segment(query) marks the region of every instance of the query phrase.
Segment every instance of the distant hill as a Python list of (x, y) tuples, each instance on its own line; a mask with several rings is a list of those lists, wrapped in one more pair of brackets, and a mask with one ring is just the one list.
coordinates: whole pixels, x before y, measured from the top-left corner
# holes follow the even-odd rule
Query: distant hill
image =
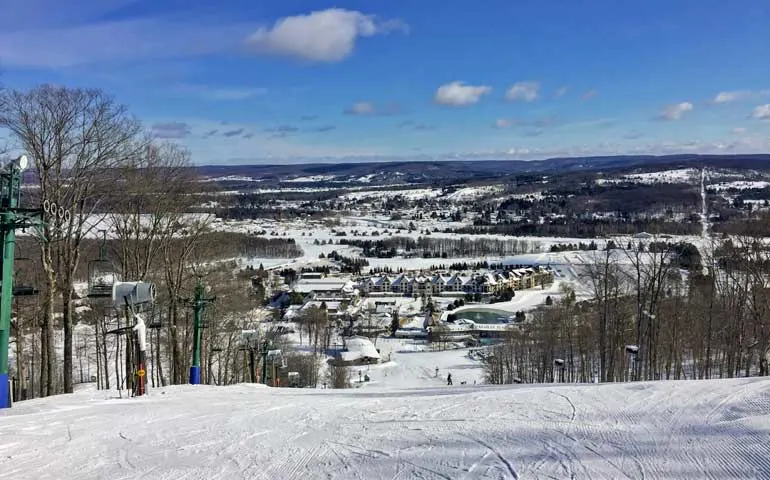
[(681, 167), (699, 167), (770, 170), (770, 154), (750, 155), (679, 155), (657, 156), (612, 156), (557, 158), (530, 161), (512, 160), (438, 161), (405, 161), (370, 163), (356, 163), (269, 165), (207, 166), (197, 167), (202, 176), (213, 179), (223, 179), (227, 177), (235, 181), (243, 180), (296, 183), (300, 185), (323, 183), (370, 184), (435, 183), (490, 179), (523, 174), (554, 174), (574, 172), (611, 171), (633, 168), (650, 168), (655, 169)]

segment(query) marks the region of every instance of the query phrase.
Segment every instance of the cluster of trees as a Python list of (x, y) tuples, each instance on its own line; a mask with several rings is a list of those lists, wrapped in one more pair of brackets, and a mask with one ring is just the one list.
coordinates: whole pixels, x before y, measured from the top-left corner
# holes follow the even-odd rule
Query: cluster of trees
[(444, 265), (430, 267), (435, 270), (437, 269), (455, 271), (484, 270), (500, 270), (504, 269), (504, 265), (500, 263), (491, 263), (487, 261), (480, 261), (476, 262), (456, 262), (449, 264), (448, 268)]
[(532, 382), (552, 382), (556, 377), (568, 382), (610, 382), (634, 380), (716, 378), (768, 374), (768, 356), (770, 352), (770, 291), (766, 286), (767, 275), (766, 248), (756, 239), (745, 238), (738, 242), (716, 245), (703, 255), (705, 268), (683, 276), (676, 260), (676, 245), (668, 244), (665, 250), (643, 252), (636, 248), (622, 252), (598, 252), (586, 271), (593, 297), (577, 303), (574, 293), (568, 292), (549, 306), (533, 311), (530, 321), (512, 328), (504, 342), (492, 348), (485, 361), (488, 380), (493, 383)]
[(465, 301), (462, 299), (456, 299), (447, 306), (446, 309), (447, 311), (451, 311), (457, 308), (461, 307), (465, 305)]
[(515, 295), (515, 291), (510, 288), (503, 289), (495, 295), (490, 298), (490, 303), (494, 303), (505, 302), (512, 300)]
[[(205, 227), (205, 220), (183, 221), (182, 215), (192, 199), (189, 187), (192, 176), (187, 152), (172, 144), (154, 143), (145, 133), (140, 123), (127, 113), (126, 108), (101, 91), (43, 86), (30, 90), (11, 90), (0, 92), (0, 127), (8, 131), (15, 147), (25, 151), (31, 158), (36, 189), (22, 201), (29, 207), (48, 201), (64, 207), (72, 214), (64, 218), (49, 218), (41, 227), (40, 236), (45, 240), (37, 245), (37, 258), (42, 271), (41, 297), (38, 308), (18, 316), (12, 328), (16, 341), (17, 357), (25, 356), (24, 336), (36, 330), (38, 349), (34, 349), (32, 362), (26, 364), (17, 358), (18, 377), (25, 382), (31, 375), (24, 372), (26, 365), (33, 366), (39, 380), (35, 390), (41, 395), (73, 391), (73, 329), (75, 322), (74, 287), (84, 251), (84, 240), (97, 228), (95, 220), (117, 219), (115, 235), (131, 244), (120, 250), (120, 263), (127, 274), (139, 280), (146, 276), (156, 256), (167, 260), (167, 272), (171, 278), (174, 266), (185, 253), (178, 250), (182, 230), (193, 235)], [(58, 357), (54, 343), (57, 326), (63, 329), (63, 358)], [(169, 282), (169, 288), (176, 289), (177, 285)]]
[(562, 243), (558, 244), (553, 244), (550, 248), (550, 252), (577, 251), (575, 250), (588, 251), (598, 250), (598, 246), (594, 240), (591, 240), (589, 243), (582, 242), (567, 244)]
[(513, 239), (498, 239), (480, 238), (474, 239), (465, 237), (455, 238), (449, 238), (419, 237), (415, 239), (408, 237), (395, 236), (390, 238), (377, 240), (341, 239), (340, 244), (358, 247), (363, 250), (363, 255), (368, 257), (391, 258), (398, 255), (399, 251), (410, 252), (419, 252), (426, 258), (472, 257), (490, 255), (503, 256), (539, 252), (541, 243), (527, 240)]
[[(288, 258), (301, 257), (304, 251), (296, 244), (295, 238), (267, 238), (249, 235), (243, 235), (238, 238), (239, 242), (239, 255), (249, 258)], [(222, 233), (221, 236), (234, 235)]]
[(130, 388), (134, 375), (120, 361), (131, 336), (110, 333), (132, 324), (107, 301), (85, 298), (75, 285), (89, 280), (89, 267), (101, 248), (98, 229), (110, 226), (106, 263), (122, 280), (154, 282), (159, 294), (154, 308), (144, 314), (151, 328), (148, 379), (152, 386), (187, 382), (191, 356), (192, 319), (188, 301), (200, 275), (218, 299), (207, 311), (208, 320), (203, 342), (204, 382), (228, 383), (247, 377), (239, 334), (255, 319), (251, 313), (256, 302), (248, 278), (240, 278), (236, 264), (215, 262), (239, 256), (294, 256), (302, 254), (291, 241), (212, 232), (210, 215), (189, 215), (199, 205), (203, 183), (199, 182), (188, 152), (177, 145), (154, 140), (128, 110), (102, 91), (43, 85), (30, 90), (7, 90), (0, 92), (0, 128), (7, 130), (13, 147), (25, 151), (34, 162), (27, 178), (38, 188), (24, 190), (22, 206), (32, 208), (46, 201), (65, 207), (72, 215), (62, 218), (45, 218), (36, 239), (20, 237), (17, 256), (31, 259), (24, 267), (31, 271), (40, 295), (15, 298), (12, 326), (12, 375), (18, 379), (17, 399), (72, 392), (75, 382), (96, 374), (100, 387)]
[(359, 275), (364, 267), (368, 266), (369, 262), (364, 258), (358, 258), (346, 257), (340, 254), (335, 250), (328, 254), (327, 258), (338, 263), (341, 272), (346, 273), (351, 273)]

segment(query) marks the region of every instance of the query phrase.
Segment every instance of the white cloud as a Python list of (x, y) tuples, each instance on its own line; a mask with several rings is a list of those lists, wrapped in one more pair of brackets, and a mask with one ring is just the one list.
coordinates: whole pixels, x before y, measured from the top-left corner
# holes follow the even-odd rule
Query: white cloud
[(530, 81), (525, 81), (521, 82), (518, 82), (512, 85), (506, 92), (506, 99), (513, 101), (516, 100), (528, 102), (532, 102), (538, 99), (539, 95), (540, 85), (538, 82)]
[(373, 115), (382, 116), (397, 115), (405, 112), (399, 104), (391, 102), (379, 105), (375, 105), (374, 103), (367, 101), (360, 101), (346, 108), (343, 112), (348, 115)]
[(693, 110), (694, 108), (693, 104), (689, 102), (683, 102), (679, 103), (666, 106), (660, 114), (660, 118), (666, 120), (680, 120), (685, 113)]
[(713, 103), (718, 104), (727, 103), (737, 101), (744, 100), (752, 96), (752, 92), (747, 90), (741, 90), (737, 91), (724, 91), (717, 94), (713, 100)]
[(596, 89), (593, 89), (586, 91), (581, 97), (582, 100), (586, 101), (591, 99), (597, 95), (598, 91)]
[(315, 62), (338, 62), (351, 55), (359, 38), (383, 34), (396, 29), (406, 30), (407, 26), (399, 20), (379, 21), (376, 17), (356, 11), (334, 8), (325, 10), (312, 12), (308, 14), (287, 17), (277, 20), (271, 28), (262, 27), (248, 37), (247, 43), (256, 53), (283, 56)]
[(495, 123), (495, 127), (499, 129), (502, 129), (507, 128), (511, 126), (513, 122), (511, 120), (505, 119), (497, 119)]
[(717, 94), (711, 102), (715, 104), (721, 104), (733, 102), (750, 100), (754, 99), (754, 100), (770, 96), (770, 90), (760, 90), (756, 91), (748, 90), (736, 90), (734, 91), (724, 91)]
[(476, 86), (468, 85), (463, 82), (456, 81), (440, 86), (437, 90), (434, 96), (435, 103), (451, 106), (466, 106), (477, 103), (483, 95), (489, 94), (493, 89), (488, 86)]
[(347, 108), (345, 111), (346, 114), (357, 115), (370, 115), (375, 113), (375, 108), (374, 104), (370, 102), (358, 102)]
[(770, 120), (770, 104), (764, 104), (754, 108), (752, 115), (753, 118), (763, 120)]
[(742, 135), (746, 133), (747, 129), (743, 127), (736, 127), (731, 130), (731, 133), (735, 135)]
[(559, 98), (563, 96), (567, 93), (568, 89), (568, 87), (566, 86), (562, 86), (555, 91), (554, 96), (555, 98)]

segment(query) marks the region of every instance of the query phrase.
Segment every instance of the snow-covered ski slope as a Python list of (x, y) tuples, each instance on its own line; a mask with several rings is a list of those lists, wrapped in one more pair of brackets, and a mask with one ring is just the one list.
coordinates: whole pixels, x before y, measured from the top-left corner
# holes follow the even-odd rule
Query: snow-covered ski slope
[(770, 479), (770, 380), (748, 379), (569, 386), (441, 386), (437, 383), (409, 390), (374, 386), (353, 390), (272, 389), (256, 385), (177, 387), (153, 390), (150, 396), (137, 399), (108, 399), (105, 393), (89, 390), (70, 395), (20, 403), (0, 414), (0, 478), (27, 479), (207, 479), (475, 479)]

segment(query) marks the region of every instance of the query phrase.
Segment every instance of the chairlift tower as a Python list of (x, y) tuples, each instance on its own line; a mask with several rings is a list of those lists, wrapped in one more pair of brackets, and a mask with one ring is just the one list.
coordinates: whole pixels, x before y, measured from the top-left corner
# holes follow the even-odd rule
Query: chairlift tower
[(20, 207), (21, 187), (23, 179), (23, 172), (27, 169), (29, 162), (27, 156), (23, 155), (0, 168), (0, 243), (3, 249), (1, 269), (2, 273), (2, 283), (0, 287), (0, 408), (11, 408), (11, 392), (8, 373), (8, 366), (10, 331), (10, 324), (13, 298), (15, 294), (36, 294), (34, 287), (24, 289), (14, 288), (15, 231), (19, 229), (38, 228), (43, 225), (43, 214), (53, 211), (54, 218), (59, 215), (61, 220), (66, 220), (70, 213), (64, 209), (46, 202), (45, 209), (35, 208), (30, 209)]
[(200, 370), (201, 356), (201, 343), (202, 329), (204, 328), (203, 319), (204, 310), (207, 305), (215, 301), (216, 297), (205, 297), (205, 289), (201, 278), (199, 276), (195, 288), (194, 297), (190, 303), (193, 310), (193, 321), (194, 325), (193, 338), (193, 355), (192, 364), (190, 371), (189, 383), (195, 385), (200, 384), (201, 378)]

